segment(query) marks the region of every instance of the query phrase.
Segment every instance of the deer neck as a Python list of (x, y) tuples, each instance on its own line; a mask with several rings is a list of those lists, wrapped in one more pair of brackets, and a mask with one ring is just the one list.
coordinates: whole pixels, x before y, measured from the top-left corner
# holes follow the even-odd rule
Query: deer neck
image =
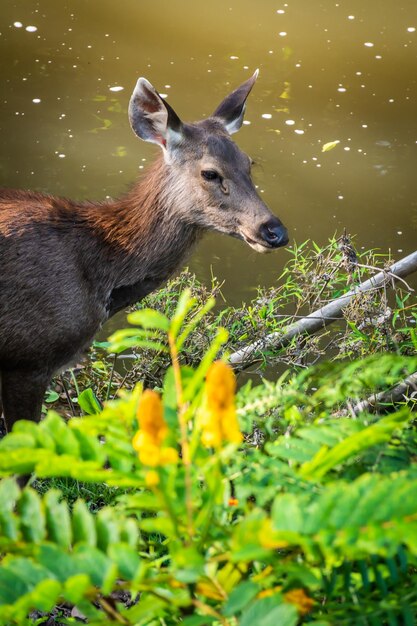
[(149, 169), (143, 179), (137, 182), (129, 193), (120, 199), (105, 205), (94, 216), (94, 230), (99, 230), (104, 246), (110, 272), (109, 278), (113, 288), (135, 284), (146, 281), (157, 285), (165, 281), (177, 268), (201, 234), (201, 230), (197, 227), (181, 218), (184, 213), (184, 203), (190, 204), (189, 215), (192, 210), (191, 198), (176, 187), (169, 166), (161, 158)]

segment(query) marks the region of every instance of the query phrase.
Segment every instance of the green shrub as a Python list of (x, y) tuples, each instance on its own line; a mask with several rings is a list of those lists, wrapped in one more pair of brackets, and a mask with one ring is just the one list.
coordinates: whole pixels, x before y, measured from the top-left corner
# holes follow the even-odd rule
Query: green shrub
[[(202, 310), (188, 292), (183, 292), (170, 319), (161, 312), (147, 309), (130, 314), (131, 328), (114, 333), (109, 345), (114, 353), (133, 345), (169, 352), (171, 363), (164, 376), (161, 395), (138, 386), (100, 408), (89, 391), (79, 400), (87, 415), (66, 421), (53, 411), (39, 424), (20, 421), (0, 443), (0, 548), (3, 556), (0, 571), (0, 624), (37, 623), (32, 611), (48, 612), (63, 602), (72, 605), (93, 624), (166, 625), (276, 626), (352, 624), (414, 625), (417, 615), (417, 472), (414, 416), (409, 406), (393, 407), (384, 417), (348, 411), (358, 399), (394, 383), (417, 370), (417, 357), (391, 354), (345, 363), (328, 363), (252, 388), (250, 383), (234, 394), (234, 374), (224, 362), (213, 362), (227, 342), (227, 331), (219, 329), (196, 367), (181, 363), (182, 350), (213, 301)], [(63, 478), (111, 489), (114, 505), (92, 511), (81, 498), (68, 497), (64, 489), (48, 488), (41, 496), (31, 485), (21, 490), (11, 476), (30, 473), (38, 479)], [(62, 618), (61, 623), (74, 623), (75, 618)]]

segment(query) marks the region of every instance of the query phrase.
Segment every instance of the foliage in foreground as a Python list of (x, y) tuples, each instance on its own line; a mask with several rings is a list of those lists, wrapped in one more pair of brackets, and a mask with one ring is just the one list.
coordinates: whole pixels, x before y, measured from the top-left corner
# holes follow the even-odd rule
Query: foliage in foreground
[[(187, 286), (199, 305), (194, 308), (195, 328), (181, 346), (181, 362), (196, 369), (221, 325), (228, 329), (228, 338), (222, 349), (232, 353), (270, 333), (285, 334), (287, 327), (304, 315), (309, 314), (391, 264), (393, 259), (376, 251), (356, 251), (350, 238), (345, 234), (322, 247), (311, 241), (285, 249), (290, 257), (275, 285), (267, 290), (259, 288), (249, 301), (238, 307), (223, 306), (214, 308), (214, 298), (221, 299), (221, 286), (215, 280), (210, 290), (201, 284), (195, 276), (186, 270), (168, 283), (166, 287), (149, 295), (139, 306), (155, 309), (170, 317), (174, 314), (179, 295)], [(334, 361), (362, 358), (368, 355), (389, 352), (406, 355), (415, 353), (417, 345), (416, 329), (417, 311), (415, 295), (403, 281), (392, 284), (391, 276), (386, 275), (390, 287), (357, 295), (344, 311), (344, 319), (333, 324), (315, 335), (295, 337), (286, 348), (278, 350), (270, 347), (256, 355), (256, 361), (250, 363), (250, 377), (255, 378), (267, 368), (269, 378), (284, 367), (292, 372), (316, 363), (324, 358)], [(139, 379), (148, 387), (160, 387), (170, 360), (166, 337), (160, 335), (161, 349), (156, 350), (138, 337), (123, 330), (118, 343), (126, 348), (123, 354), (108, 353), (105, 348), (109, 344), (97, 342), (92, 350), (88, 361), (56, 380), (55, 387), (47, 395), (47, 405), (65, 414), (78, 415), (85, 409), (78, 399), (81, 390), (91, 387), (100, 403), (115, 397), (120, 388), (132, 388)], [(198, 324), (198, 319), (204, 312), (204, 324)], [(240, 367), (246, 369), (249, 363), (243, 363)]]
[[(83, 407), (91, 414), (66, 422), (52, 411), (40, 425), (21, 421), (0, 443), (0, 518), (0, 624), (38, 623), (27, 617), (34, 609), (47, 612), (61, 603), (73, 604), (89, 624), (164, 625), (281, 626), (347, 624), (412, 626), (417, 618), (417, 450), (414, 416), (407, 405), (382, 417), (365, 414), (340, 416), (356, 399), (390, 385), (417, 370), (417, 356), (385, 355), (345, 364), (324, 365), (252, 389), (249, 384), (235, 395), (234, 375), (224, 362), (213, 362), (228, 337), (220, 328), (197, 368), (180, 364), (181, 350), (205, 311), (197, 313), (195, 301), (184, 292), (171, 319), (157, 311), (143, 310), (129, 316), (134, 327), (114, 336), (111, 349), (116, 352), (131, 338), (157, 351), (169, 349), (172, 363), (165, 376), (161, 395), (138, 386), (100, 409), (90, 391), (84, 394)], [(30, 486), (20, 490), (11, 475), (32, 473), (38, 478), (62, 477), (108, 486), (116, 503), (94, 513), (81, 498), (74, 501), (57, 489), (47, 489), (43, 496)], [(129, 591), (130, 603), (119, 601)], [(69, 624), (82, 617), (60, 620)]]

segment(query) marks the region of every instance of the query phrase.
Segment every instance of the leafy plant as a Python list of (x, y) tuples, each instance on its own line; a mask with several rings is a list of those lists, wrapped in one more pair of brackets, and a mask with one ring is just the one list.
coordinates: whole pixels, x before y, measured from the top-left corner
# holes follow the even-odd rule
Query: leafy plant
[[(113, 354), (134, 345), (168, 355), (171, 361), (158, 392), (138, 385), (100, 407), (91, 391), (82, 392), (79, 404), (87, 415), (66, 421), (51, 410), (40, 424), (21, 421), (0, 443), (0, 546), (3, 557), (0, 572), (0, 624), (36, 623), (31, 610), (48, 612), (59, 603), (69, 603), (92, 624), (163, 625), (203, 626), (210, 624), (231, 626), (316, 624), (412, 625), (417, 617), (417, 510), (415, 421), (410, 406), (393, 407), (385, 417), (348, 411), (358, 399), (378, 389), (385, 389), (417, 369), (417, 358), (394, 353), (353, 362), (325, 364), (282, 376), (277, 382), (243, 386), (236, 394), (235, 376), (225, 361), (214, 361), (228, 343), (226, 330), (218, 328), (199, 363), (189, 366), (186, 348), (202, 319), (211, 315), (211, 299), (202, 310), (189, 291), (183, 292), (170, 318), (161, 311), (146, 309), (130, 314), (131, 328), (114, 333), (108, 344)], [(31, 486), (20, 489), (12, 477), (16, 474), (45, 479), (60, 477), (113, 489), (114, 505), (91, 511), (83, 499), (72, 499), (53, 487), (41, 495)]]

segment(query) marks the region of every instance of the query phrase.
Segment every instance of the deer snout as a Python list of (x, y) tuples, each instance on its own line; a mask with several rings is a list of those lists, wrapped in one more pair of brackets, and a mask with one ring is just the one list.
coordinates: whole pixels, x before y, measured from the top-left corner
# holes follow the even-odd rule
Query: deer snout
[(274, 217), (265, 223), (261, 225), (260, 230), (260, 234), (264, 242), (273, 248), (276, 248), (284, 246), (288, 244), (289, 240), (287, 229), (285, 227), (280, 221), (279, 219)]

